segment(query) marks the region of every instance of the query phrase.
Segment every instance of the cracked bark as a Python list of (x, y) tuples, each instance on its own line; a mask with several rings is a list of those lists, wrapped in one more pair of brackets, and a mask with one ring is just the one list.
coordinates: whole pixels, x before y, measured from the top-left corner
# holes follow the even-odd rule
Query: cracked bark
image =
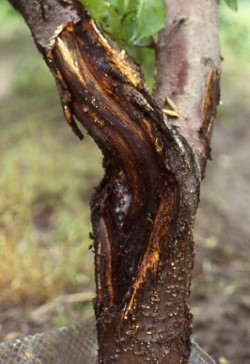
[[(187, 302), (190, 291), (190, 277), (193, 264), (193, 241), (192, 230), (199, 197), (200, 176), (203, 172), (208, 153), (212, 122), (218, 100), (218, 77), (219, 67), (218, 46), (216, 38), (217, 2), (211, 1), (209, 14), (204, 0), (198, 0), (176, 5), (173, 0), (166, 0), (168, 11), (168, 25), (161, 33), (157, 57), (158, 75), (155, 99), (148, 93), (137, 65), (128, 56), (105, 37), (76, 0), (9, 0), (24, 17), (30, 28), (38, 48), (56, 79), (66, 119), (78, 136), (82, 136), (74, 118), (81, 123), (103, 152), (105, 175), (92, 198), (91, 205), (95, 258), (96, 296), (94, 306), (97, 321), (100, 363), (166, 363), (170, 364), (187, 363), (190, 353), (191, 316)], [(174, 98), (182, 116), (176, 121), (166, 119), (160, 107), (166, 94)], [(197, 34), (195, 28), (202, 19), (205, 31)], [(215, 54), (205, 46), (215, 41)], [(204, 47), (199, 50), (199, 45), (206, 41)]]

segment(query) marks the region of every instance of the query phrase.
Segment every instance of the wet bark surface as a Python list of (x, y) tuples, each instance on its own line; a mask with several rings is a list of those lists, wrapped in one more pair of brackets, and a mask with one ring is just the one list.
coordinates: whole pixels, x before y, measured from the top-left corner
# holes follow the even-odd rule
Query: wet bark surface
[[(76, 1), (36, 1), (32, 7), (26, 2), (12, 0), (13, 5), (22, 13), (31, 29), (36, 43), (56, 79), (65, 116), (69, 124), (78, 137), (84, 137), (74, 118), (81, 123), (103, 152), (105, 175), (92, 198), (91, 205), (95, 262), (96, 296), (94, 305), (97, 320), (100, 363), (146, 363), (188, 363), (190, 352), (191, 317), (187, 303), (190, 292), (190, 279), (193, 262), (193, 242), (192, 231), (196, 209), (198, 204), (200, 177), (207, 152), (202, 155), (189, 145), (185, 137), (177, 132), (145, 87), (138, 67), (125, 53), (107, 40), (92, 20)], [(212, 121), (218, 99), (218, 70), (212, 69), (206, 75), (204, 93), (198, 97), (202, 105), (200, 111), (200, 129)], [(53, 22), (54, 11), (62, 12), (62, 23)], [(207, 127), (204, 133), (200, 132), (200, 142), (207, 138)]]
[(189, 294), (190, 274), (193, 263), (193, 243), (191, 230), (197, 199), (197, 177), (194, 170), (192, 153), (188, 146), (172, 129), (162, 113), (143, 85), (141, 77), (132, 61), (126, 59), (123, 51), (111, 49), (98, 34), (92, 20), (87, 18), (84, 23), (69, 26), (59, 35), (49, 56), (53, 63), (59, 86), (64, 91), (66, 86), (71, 99), (72, 111), (93, 137), (104, 153), (105, 176), (91, 201), (94, 244), (97, 294), (95, 304), (100, 346), (100, 362), (108, 363), (117, 360), (121, 363), (131, 360), (139, 363), (145, 361), (156, 362), (168, 357), (173, 362), (180, 359), (187, 360), (190, 348), (186, 339), (190, 334), (190, 317), (187, 301)]

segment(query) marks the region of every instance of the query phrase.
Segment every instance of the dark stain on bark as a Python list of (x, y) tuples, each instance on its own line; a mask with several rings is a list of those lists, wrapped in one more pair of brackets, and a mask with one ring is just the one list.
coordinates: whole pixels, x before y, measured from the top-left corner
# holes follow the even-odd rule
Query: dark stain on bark
[[(78, 136), (82, 136), (75, 119), (81, 123), (103, 152), (105, 174), (91, 199), (91, 210), (95, 259), (96, 296), (94, 306), (97, 321), (100, 363), (149, 363), (187, 364), (190, 352), (191, 316), (187, 302), (190, 292), (190, 282), (193, 263), (193, 244), (192, 229), (199, 196), (199, 171), (193, 151), (185, 140), (171, 125), (145, 87), (138, 67), (124, 52), (107, 40), (76, 0), (69, 1), (44, 0), (42, 13), (36, 6), (40, 1), (12, 0), (13, 5), (23, 14), (32, 31), (33, 36), (56, 80), (65, 116), (70, 126)], [(173, 42), (172, 51), (176, 53), (178, 87), (182, 89), (188, 76), (183, 42), (177, 50)], [(204, 113), (211, 114), (210, 105)], [(55, 10), (59, 14), (52, 20)], [(62, 19), (59, 25), (58, 16)]]

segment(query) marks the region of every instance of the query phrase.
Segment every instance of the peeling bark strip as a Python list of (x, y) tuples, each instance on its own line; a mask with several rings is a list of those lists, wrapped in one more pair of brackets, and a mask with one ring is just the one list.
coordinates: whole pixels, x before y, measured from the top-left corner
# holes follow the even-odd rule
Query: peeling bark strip
[[(146, 89), (137, 65), (121, 50), (107, 40), (76, 0), (11, 0), (12, 4), (22, 13), (30, 27), (36, 43), (56, 79), (66, 119), (78, 136), (83, 137), (73, 117), (81, 123), (103, 152), (105, 174), (92, 199), (91, 203), (95, 258), (96, 297), (94, 305), (97, 321), (100, 363), (146, 363), (187, 364), (190, 352), (191, 317), (187, 303), (190, 291), (190, 276), (193, 263), (193, 244), (192, 229), (199, 196), (200, 172), (195, 155), (184, 138), (177, 133)], [(201, 123), (209, 124), (215, 108), (216, 97), (211, 96), (215, 79), (214, 73), (207, 81), (206, 92), (202, 99)], [(53, 22), (55, 12), (61, 16), (61, 24), (57, 16)]]
[[(186, 303), (189, 291), (193, 244), (190, 232), (197, 195), (191, 196), (190, 189), (196, 190), (196, 178), (190, 175), (192, 168), (190, 157), (191, 153), (179, 138), (164, 121), (163, 115), (145, 88), (138, 70), (131, 60), (126, 59), (124, 52), (110, 46), (91, 20), (85, 15), (81, 23), (67, 25), (56, 39), (49, 56), (60, 87), (64, 89), (66, 84), (71, 101), (72, 112), (93, 137), (104, 153), (105, 176), (92, 199), (92, 220), (94, 232), (95, 263), (97, 291), (95, 310), (98, 321), (99, 347), (100, 363), (110, 363), (116, 360), (120, 363), (128, 363), (131, 359), (134, 363), (147, 362), (161, 362), (169, 357), (169, 363), (180, 361), (184, 363), (189, 355), (190, 317)], [(190, 196), (191, 201), (183, 200)]]

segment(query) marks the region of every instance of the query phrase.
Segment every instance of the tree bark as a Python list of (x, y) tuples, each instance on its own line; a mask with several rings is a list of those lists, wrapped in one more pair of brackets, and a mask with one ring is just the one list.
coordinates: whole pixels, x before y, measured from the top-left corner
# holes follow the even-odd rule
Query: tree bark
[(218, 29), (218, 0), (212, 0), (208, 2), (205, 0), (178, 0), (178, 6), (174, 0), (164, 0), (166, 6), (168, 11), (168, 21), (165, 29), (160, 33), (160, 37), (157, 48), (157, 68), (155, 97), (160, 107), (163, 107), (165, 95), (169, 96), (177, 105), (180, 117), (171, 120), (171, 122), (190, 144), (194, 153), (202, 175), (204, 176), (206, 162), (210, 155), (210, 145), (213, 123), (219, 98), (220, 53)]
[[(181, 11), (181, 5), (175, 5), (173, 0), (165, 1), (169, 7), (169, 24), (161, 35), (158, 51), (158, 67), (169, 86), (158, 81), (157, 103), (147, 90), (137, 65), (121, 50), (103, 35), (94, 22), (76, 0), (10, 0), (16, 9), (21, 12), (31, 29), (35, 41), (56, 79), (66, 119), (78, 136), (83, 136), (75, 121), (75, 116), (103, 151), (105, 175), (92, 198), (91, 205), (95, 259), (96, 296), (94, 306), (97, 321), (100, 363), (165, 363), (169, 364), (188, 363), (190, 352), (191, 318), (187, 301), (190, 293), (190, 280), (193, 263), (193, 241), (192, 230), (199, 197), (200, 176), (204, 169), (210, 135), (211, 124), (218, 100), (218, 67), (209, 61), (199, 77), (199, 67), (192, 73), (191, 39), (184, 37), (183, 27), (192, 26), (190, 8), (183, 21), (174, 9)], [(166, 94), (175, 96), (185, 118), (179, 118), (177, 123), (167, 119), (159, 106)], [(182, 59), (181, 66), (174, 66), (174, 54)], [(191, 109), (184, 109), (186, 97)], [(195, 81), (196, 92), (189, 94)], [(197, 48), (197, 57), (204, 57)], [(210, 6), (216, 10), (216, 2)], [(180, 52), (182, 45), (186, 50)]]

